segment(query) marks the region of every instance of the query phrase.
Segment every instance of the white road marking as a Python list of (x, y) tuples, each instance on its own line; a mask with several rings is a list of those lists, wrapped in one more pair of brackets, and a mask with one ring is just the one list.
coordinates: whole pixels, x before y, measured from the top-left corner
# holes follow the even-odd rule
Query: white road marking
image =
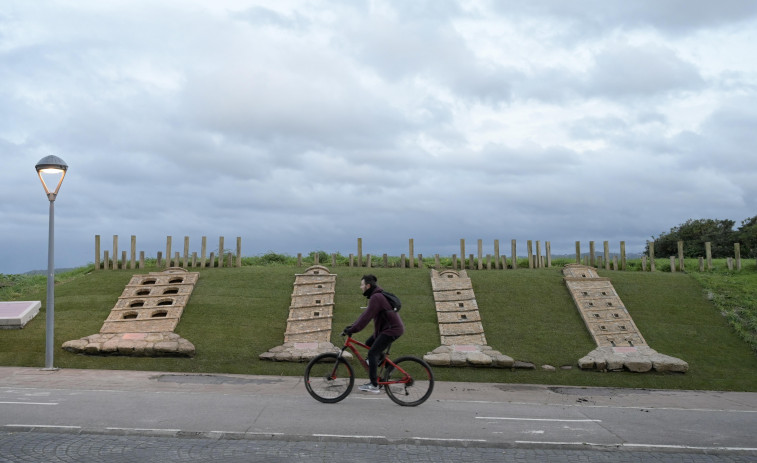
[(314, 434), (311, 436), (317, 437), (340, 438), (348, 438), (353, 439), (351, 438), (364, 439), (385, 439), (387, 436), (376, 436), (354, 435), (346, 435), (324, 434)]
[(497, 420), (525, 421), (535, 421), (558, 422), (600, 422), (603, 420), (591, 419), (562, 419), (540, 418), (529, 418), (507, 417), (475, 417), (476, 419)]
[(20, 402), (2, 401), (4, 402), (0, 402), (0, 404), (13, 405), (43, 405), (41, 406), (50, 405), (59, 405), (59, 403), (52, 403), (32, 402)]
[(545, 445), (568, 446), (610, 447), (617, 448), (621, 448), (625, 447), (632, 448), (663, 449), (689, 450), (706, 451), (757, 451), (757, 448), (745, 447), (708, 446), (697, 446), (677, 445), (655, 444), (629, 443), (600, 443), (578, 442), (535, 441), (515, 441), (516, 444), (536, 444)]
[(144, 432), (157, 432), (166, 433), (166, 432), (173, 433), (177, 433), (182, 431), (179, 429), (169, 429), (147, 428), (132, 428), (110, 427), (106, 427), (107, 430), (120, 431)]
[(484, 439), (474, 439), (452, 438), (444, 438), (422, 437), (412, 437), (411, 439), (426, 441), (437, 441), (460, 442), (488, 442)]
[(81, 426), (75, 426), (53, 425), (49, 425), (27, 424), (6, 424), (5, 427), (14, 427), (37, 428), (61, 429), (81, 429)]

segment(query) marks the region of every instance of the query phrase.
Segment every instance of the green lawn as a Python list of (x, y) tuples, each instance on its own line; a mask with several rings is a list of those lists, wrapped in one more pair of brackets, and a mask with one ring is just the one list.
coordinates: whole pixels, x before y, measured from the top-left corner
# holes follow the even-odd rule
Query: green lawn
[[(435, 368), (436, 377), (441, 380), (628, 387), (757, 391), (757, 357), (731, 325), (697, 277), (683, 273), (599, 272), (610, 278), (649, 345), (661, 353), (685, 359), (691, 367), (687, 374), (676, 374), (580, 371), (575, 363), (595, 346), (566, 288), (559, 268), (507, 271), (467, 270), (473, 283), (489, 345), (516, 359), (535, 363), (537, 370), (503, 370), (480, 368)], [(204, 269), (176, 332), (196, 345), (197, 354), (193, 359), (166, 358), (95, 357), (71, 354), (60, 349), (55, 351), (55, 366), (62, 368), (115, 369), (281, 375), (302, 375), (305, 364), (260, 361), (258, 355), (282, 343), (295, 274), (305, 269), (288, 265), (256, 265), (239, 268)], [(62, 278), (56, 286), (56, 344), (97, 333), (133, 273), (129, 270), (88, 272), (83, 269)], [(422, 355), (439, 346), (439, 336), (428, 269), (370, 269), (378, 276), (380, 285), (402, 297), (402, 315), (408, 331), (393, 347), (393, 355), (411, 354)], [(44, 366), (45, 289), (43, 284), (0, 287), (0, 298), (7, 300), (42, 300), (43, 310), (23, 330), (0, 330), (0, 366)], [(332, 342), (341, 343), (340, 331), (357, 317), (366, 301), (357, 288), (365, 268), (338, 267), (331, 270), (338, 275)], [(541, 364), (574, 366), (571, 370), (541, 371)], [(370, 327), (357, 337), (368, 337)]]

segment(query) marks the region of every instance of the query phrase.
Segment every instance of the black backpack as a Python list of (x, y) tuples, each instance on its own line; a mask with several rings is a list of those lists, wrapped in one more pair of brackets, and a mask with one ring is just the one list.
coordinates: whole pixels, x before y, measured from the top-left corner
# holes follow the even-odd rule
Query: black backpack
[(400, 299), (395, 294), (385, 291), (382, 292), (382, 293), (391, 306), (393, 311), (396, 312), (400, 311), (402, 305)]

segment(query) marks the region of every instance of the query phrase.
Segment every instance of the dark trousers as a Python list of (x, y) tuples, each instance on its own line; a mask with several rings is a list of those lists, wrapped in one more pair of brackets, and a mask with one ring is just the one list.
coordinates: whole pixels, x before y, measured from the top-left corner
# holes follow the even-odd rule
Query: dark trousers
[(380, 334), (376, 337), (372, 336), (364, 343), (370, 347), (367, 356), (369, 367), (369, 377), (371, 384), (378, 385), (377, 371), (380, 363), (383, 360), (382, 355), (385, 350), (397, 339), (397, 337), (384, 334)]

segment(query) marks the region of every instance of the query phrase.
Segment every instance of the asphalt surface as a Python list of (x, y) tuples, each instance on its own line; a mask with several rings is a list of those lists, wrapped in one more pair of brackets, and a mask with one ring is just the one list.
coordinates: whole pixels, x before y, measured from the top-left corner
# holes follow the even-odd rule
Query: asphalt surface
[[(757, 394), (697, 391), (669, 391), (438, 382), (430, 402), (416, 408), (398, 407), (383, 397), (354, 394), (338, 405), (317, 404), (304, 390), (302, 378), (90, 370), (46, 370), (0, 367), (0, 462), (200, 462), (204, 461), (285, 462), (303, 461), (354, 462), (370, 461), (423, 462), (501, 461), (524, 462), (757, 462)], [(381, 435), (368, 434), (357, 414), (367, 414), (386, 422), (378, 428)], [(467, 413), (475, 413), (474, 425), (463, 423)], [(405, 438), (401, 426), (418, 433)]]

